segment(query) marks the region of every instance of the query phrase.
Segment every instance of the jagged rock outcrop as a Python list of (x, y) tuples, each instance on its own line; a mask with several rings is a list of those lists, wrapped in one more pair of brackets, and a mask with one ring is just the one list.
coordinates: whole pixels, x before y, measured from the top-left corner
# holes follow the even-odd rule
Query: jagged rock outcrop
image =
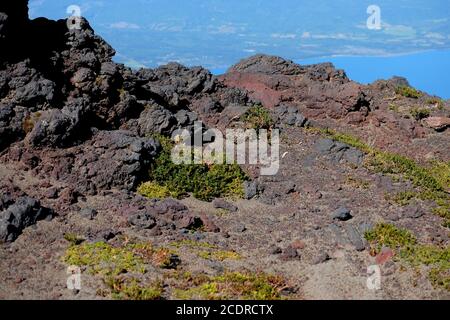
[[(435, 108), (429, 119), (420, 121), (404, 115), (398, 116), (389, 111), (391, 101), (411, 106), (411, 101), (395, 94), (396, 87), (409, 85), (405, 78), (396, 78), (366, 86), (351, 81), (342, 70), (337, 70), (331, 63), (303, 66), (279, 57), (258, 55), (242, 60), (218, 78), (202, 67), (189, 68), (174, 62), (154, 69), (133, 70), (113, 61), (114, 49), (96, 34), (85, 19), (81, 19), (79, 29), (68, 28), (66, 20), (53, 21), (43, 18), (28, 20), (27, 0), (2, 2), (0, 10), (0, 165), (29, 172), (37, 181), (43, 181), (44, 188), (35, 190), (39, 200), (55, 200), (56, 209), (66, 211), (76, 202), (77, 196), (96, 195), (115, 189), (131, 193), (145, 176), (152, 160), (158, 154), (160, 147), (157, 141), (148, 138), (156, 133), (169, 135), (178, 128), (192, 129), (195, 121), (202, 120), (206, 127), (224, 129), (234, 125), (251, 106), (261, 104), (269, 110), (275, 121), (275, 125), (283, 130), (293, 126), (300, 127), (312, 124), (325, 127), (353, 129), (359, 137), (376, 137), (375, 145), (387, 148), (394, 143), (402, 142), (400, 147), (418, 157), (431, 147), (436, 154), (445, 150), (446, 136), (439, 136), (440, 142), (424, 148), (409, 144), (414, 139), (421, 138), (426, 146), (427, 136), (446, 129), (448, 116), (446, 109)], [(354, 150), (340, 145), (333, 145), (323, 153), (336, 153), (336, 159), (359, 164), (363, 156)], [(35, 221), (28, 215), (37, 212), (39, 205), (33, 205), (23, 215), (26, 221)], [(19, 216), (13, 224), (18, 229), (29, 224)], [(259, 191), (255, 187), (247, 192), (250, 199)], [(425, 103), (431, 96), (423, 95), (417, 102)], [(289, 193), (292, 188), (288, 183), (285, 188)]]
[(297, 107), (305, 116), (318, 118), (327, 116), (337, 119), (343, 118), (352, 112), (357, 112), (367, 116), (370, 110), (370, 99), (365, 92), (363, 86), (349, 80), (342, 70), (336, 70), (332, 64), (327, 63), (309, 66), (300, 66), (290, 61), (277, 57), (258, 55), (241, 61), (230, 69), (228, 73), (220, 78), (226, 85), (248, 90), (251, 98), (261, 101), (266, 107), (276, 108), (282, 105), (287, 105), (291, 107)]
[(29, 197), (20, 197), (14, 200), (9, 193), (0, 195), (0, 243), (11, 242), (17, 239), (17, 238), (25, 228), (35, 224), (38, 220), (50, 219), (54, 216), (52, 210), (42, 207), (39, 201)]
[(136, 188), (139, 182), (143, 180), (147, 174), (145, 170), (148, 166), (150, 161), (156, 156), (160, 146), (152, 139), (135, 137), (132, 133), (124, 131), (101, 131), (93, 137), (89, 144), (75, 159), (73, 167), (73, 175), (77, 178), (76, 186), (81, 193), (95, 194), (97, 190), (108, 190), (115, 187), (130, 191)]

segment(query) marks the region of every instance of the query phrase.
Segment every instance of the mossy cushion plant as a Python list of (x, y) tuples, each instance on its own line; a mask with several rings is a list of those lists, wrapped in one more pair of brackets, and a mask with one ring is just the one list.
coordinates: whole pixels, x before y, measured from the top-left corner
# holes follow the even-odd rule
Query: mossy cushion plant
[(160, 198), (169, 197), (179, 198), (189, 193), (200, 200), (209, 201), (217, 197), (243, 198), (243, 184), (248, 178), (238, 164), (175, 164), (171, 158), (171, 152), (173, 145), (172, 141), (168, 138), (159, 136), (163, 149), (160, 154), (152, 164), (149, 172), (150, 182), (142, 184), (138, 189), (139, 193), (150, 198)]
[(410, 98), (417, 99), (423, 96), (423, 94), (419, 91), (416, 89), (409, 86), (400, 86), (396, 88), (396, 93), (402, 96)]
[(114, 245), (104, 242), (88, 243), (78, 244), (72, 241), (62, 260), (68, 265), (73, 265), (81, 267), (86, 267), (89, 273), (100, 276), (108, 289), (106, 292), (99, 288), (98, 294), (105, 296), (111, 295), (115, 299), (148, 300), (160, 300), (163, 292), (163, 288), (161, 283), (157, 281), (150, 283), (140, 284), (139, 275), (147, 274), (147, 267), (150, 266), (163, 269), (169, 269), (173, 267), (172, 260), (173, 255), (170, 250), (163, 248), (156, 248), (150, 243), (123, 243)]
[(382, 247), (389, 247), (395, 251), (399, 259), (413, 266), (424, 266), (428, 267), (428, 271), (429, 279), (434, 286), (443, 288), (450, 292), (450, 246), (446, 246), (426, 245), (418, 243), (416, 238), (409, 230), (398, 228), (390, 224), (384, 223), (379, 223), (375, 228), (365, 233), (365, 237), (371, 245), (373, 251), (376, 255), (381, 251)]
[(274, 121), (268, 110), (261, 105), (255, 105), (248, 110), (241, 118), (240, 120), (245, 123), (248, 129), (253, 129), (257, 130), (264, 129), (271, 129), (274, 124)]
[(410, 113), (413, 118), (418, 121), (429, 117), (431, 113), (430, 110), (423, 108), (419, 108), (415, 107), (410, 110)]
[(231, 272), (225, 272), (224, 274), (216, 276), (198, 275), (193, 275), (186, 273), (180, 276), (178, 287), (174, 289), (174, 294), (177, 298), (185, 300), (195, 299), (218, 300), (236, 299), (243, 300), (279, 300), (282, 298), (280, 294), (281, 289), (287, 286), (284, 279), (278, 276), (274, 276), (263, 273)]

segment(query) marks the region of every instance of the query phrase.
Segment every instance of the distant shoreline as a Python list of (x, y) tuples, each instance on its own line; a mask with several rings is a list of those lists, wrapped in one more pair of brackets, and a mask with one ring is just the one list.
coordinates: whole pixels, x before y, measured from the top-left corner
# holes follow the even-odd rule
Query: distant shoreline
[[(331, 62), (339, 69), (344, 69), (350, 79), (364, 84), (368, 84), (380, 79), (388, 79), (394, 76), (406, 77), (412, 86), (433, 95), (436, 95), (444, 99), (450, 99), (450, 86), (448, 83), (448, 76), (450, 73), (450, 49), (448, 50), (430, 51), (407, 54), (378, 57), (344, 56), (337, 56), (314, 58), (295, 60), (295, 62), (304, 65), (327, 62)], [(226, 72), (227, 68), (213, 69), (210, 71), (216, 75), (222, 74)]]

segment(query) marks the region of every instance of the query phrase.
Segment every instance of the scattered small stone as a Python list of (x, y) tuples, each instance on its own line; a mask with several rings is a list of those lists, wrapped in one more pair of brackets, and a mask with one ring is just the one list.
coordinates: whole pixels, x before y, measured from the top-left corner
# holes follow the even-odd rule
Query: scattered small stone
[(437, 131), (443, 131), (447, 128), (450, 127), (450, 118), (446, 117), (429, 117), (425, 119), (424, 122), (427, 126)]
[(196, 216), (186, 216), (178, 222), (178, 228), (190, 230), (196, 230), (201, 228), (205, 225), (204, 224), (201, 218)]
[(196, 241), (200, 241), (204, 239), (205, 239), (205, 235), (201, 233), (198, 233), (198, 232), (193, 235), (193, 240)]
[(200, 219), (202, 220), (203, 224), (203, 228), (205, 232), (218, 233), (222, 230), (214, 223), (214, 222), (211, 218), (206, 215), (201, 215)]
[(285, 287), (281, 289), (280, 294), (283, 296), (289, 296), (296, 293), (298, 290), (294, 287)]
[(87, 219), (92, 220), (96, 217), (98, 213), (95, 209), (89, 208), (85, 208), (81, 210), (80, 213), (81, 216)]
[(281, 255), (281, 260), (286, 261), (292, 260), (300, 258), (299, 254), (297, 250), (291, 246), (289, 246), (285, 249), (284, 249)]
[(181, 262), (181, 260), (178, 255), (174, 254), (171, 254), (169, 258), (167, 263), (163, 266), (166, 269), (176, 269), (177, 267)]
[(154, 210), (159, 214), (174, 214), (182, 212), (186, 212), (188, 209), (185, 205), (173, 199), (166, 199), (155, 205)]
[(383, 267), (383, 274), (384, 276), (388, 276), (394, 274), (396, 270), (396, 266), (394, 262), (391, 260), (387, 262), (386, 262), (384, 266)]
[(78, 200), (78, 193), (74, 190), (71, 188), (67, 188), (63, 190), (60, 195), (60, 200), (64, 203), (70, 205), (75, 204)]
[(282, 249), (280, 247), (276, 246), (272, 246), (269, 250), (269, 253), (273, 255), (277, 255), (282, 253)]
[(332, 217), (334, 220), (347, 221), (353, 218), (353, 217), (350, 210), (346, 208), (340, 208), (333, 212)]
[(358, 251), (364, 251), (365, 249), (365, 245), (364, 241), (359, 233), (354, 226), (346, 225), (345, 228), (346, 233), (351, 243), (355, 248)]
[(150, 229), (154, 228), (157, 224), (155, 218), (146, 213), (139, 213), (132, 215), (128, 220), (129, 223), (134, 226), (141, 230), (146, 229)]
[(246, 231), (247, 229), (245, 225), (244, 224), (240, 224), (240, 223), (238, 224), (233, 228), (234, 232), (238, 233), (242, 233)]
[(296, 187), (297, 187), (295, 183), (290, 181), (286, 181), (288, 182), (282, 183), (283, 184), (279, 187), (281, 188), (283, 193), (287, 195), (292, 193), (296, 191)]
[(114, 239), (118, 233), (111, 231), (107, 231), (102, 234), (102, 238), (106, 241), (108, 241)]
[(55, 187), (50, 187), (52, 188), (47, 189), (44, 195), (47, 199), (54, 199), (58, 198), (59, 194), (58, 189)]
[(325, 262), (330, 260), (331, 259), (329, 255), (325, 252), (320, 254), (313, 259), (312, 264), (315, 265), (321, 264)]
[(297, 240), (295, 241), (290, 245), (294, 248), (300, 250), (304, 249), (306, 247), (305, 243), (301, 240)]
[(358, 230), (361, 235), (363, 235), (367, 232), (373, 229), (374, 225), (374, 223), (370, 221), (362, 221), (358, 226)]
[(405, 208), (405, 215), (407, 218), (416, 219), (417, 219), (425, 215), (424, 211), (419, 207), (415, 206), (409, 206)]
[(313, 196), (313, 197), (315, 200), (319, 200), (323, 198), (323, 194), (321, 192), (317, 191)]
[(391, 260), (394, 256), (395, 255), (393, 251), (389, 248), (387, 247), (383, 247), (381, 251), (377, 256), (376, 258), (376, 262), (378, 265), (382, 265), (386, 263)]
[(152, 228), (149, 232), (148, 235), (153, 237), (160, 236), (163, 234), (161, 228), (157, 226), (157, 227)]
[(228, 210), (226, 211), (234, 212), (238, 211), (238, 207), (237, 207), (231, 203), (228, 202), (222, 199), (215, 199), (213, 202), (213, 204), (214, 208)]
[(218, 261), (207, 260), (206, 263), (206, 264), (216, 272), (218, 273), (216, 274), (223, 274), (225, 270), (225, 267)]
[(386, 217), (387, 220), (393, 221), (395, 222), (400, 220), (400, 215), (397, 213), (389, 213)]
[(258, 190), (258, 186), (256, 181), (247, 181), (243, 183), (244, 191), (244, 198), (248, 200), (252, 199), (253, 198), (257, 195)]

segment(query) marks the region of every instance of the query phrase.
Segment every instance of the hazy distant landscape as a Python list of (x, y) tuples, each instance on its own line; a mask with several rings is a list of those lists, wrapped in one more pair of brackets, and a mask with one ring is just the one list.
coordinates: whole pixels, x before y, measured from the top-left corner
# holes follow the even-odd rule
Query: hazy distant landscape
[[(311, 63), (327, 60), (335, 60), (339, 67), (345, 68), (353, 79), (362, 82), (373, 81), (376, 77), (388, 77), (393, 74), (406, 76), (421, 89), (449, 98), (450, 94), (444, 85), (444, 72), (428, 72), (432, 70), (448, 70), (449, 52), (439, 54), (412, 56), (404, 63), (398, 64), (399, 59), (379, 59), (363, 60), (343, 58), (328, 58), (334, 56), (381, 57), (427, 51), (444, 50), (450, 48), (450, 8), (447, 1), (393, 1), (380, 0), (375, 3), (381, 8), (382, 30), (369, 30), (366, 25), (368, 16), (366, 9), (374, 1), (358, 1), (357, 6), (353, 1), (345, 0), (334, 1), (284, 0), (274, 2), (261, 0), (243, 1), (198, 0), (186, 1), (135, 0), (131, 1), (72, 1), (31, 0), (30, 5), (30, 16), (34, 18), (40, 16), (58, 19), (67, 17), (66, 8), (73, 4), (79, 5), (95, 30), (118, 51), (115, 60), (136, 68), (144, 66), (153, 67), (172, 61), (176, 61), (188, 66), (200, 65), (218, 72), (225, 70), (238, 61), (254, 54), (261, 53), (281, 56), (300, 62), (305, 60)], [(417, 66), (409, 72), (410, 66)], [(364, 72), (373, 69), (378, 72)], [(370, 73), (370, 78), (363, 76)]]
[(294, 60), (321, 56), (344, 55), (387, 55), (397, 53), (409, 53), (424, 50), (450, 48), (450, 8), (446, 0), (376, 1), (381, 10), (382, 30), (367, 30), (366, 21), (369, 16), (366, 11), (373, 1), (360, 1), (340, 0), (336, 1), (284, 0), (274, 2), (262, 0), (242, 1), (232, 0), (228, 1), (214, 0), (172, 1), (150, 0), (114, 1), (32, 0), (30, 17), (44, 16), (54, 19), (67, 17), (66, 8), (72, 4), (79, 5), (95, 30), (109, 41), (119, 54), (119, 58), (125, 61), (133, 61), (153, 67), (173, 59), (189, 65), (202, 63), (205, 67), (214, 68), (228, 67), (240, 59), (258, 52), (280, 55)]

